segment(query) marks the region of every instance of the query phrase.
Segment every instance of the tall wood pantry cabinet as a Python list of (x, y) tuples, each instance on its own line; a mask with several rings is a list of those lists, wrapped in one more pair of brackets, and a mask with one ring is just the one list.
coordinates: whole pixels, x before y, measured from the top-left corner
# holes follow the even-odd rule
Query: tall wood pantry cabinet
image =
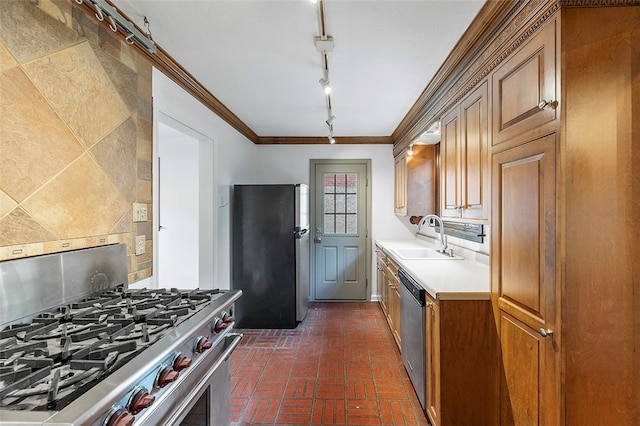
[(640, 420), (640, 255), (637, 242), (640, 198), (640, 38), (640, 7), (559, 7), (552, 2), (529, 28), (525, 42), (491, 73), (492, 97), (492, 214), (491, 279), (494, 313), (501, 346), (501, 425), (637, 425)]

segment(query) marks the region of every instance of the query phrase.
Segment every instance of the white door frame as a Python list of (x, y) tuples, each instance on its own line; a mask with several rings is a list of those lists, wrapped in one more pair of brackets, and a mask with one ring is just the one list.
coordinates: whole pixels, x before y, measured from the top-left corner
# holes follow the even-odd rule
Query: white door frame
[[(366, 177), (367, 181), (366, 190), (366, 206), (365, 258), (366, 299), (366, 301), (371, 301), (372, 282), (371, 277), (371, 235), (372, 223), (371, 219), (372, 199), (371, 159), (311, 159), (310, 162), (310, 213), (310, 238), (312, 239), (317, 226), (316, 221), (316, 193), (315, 195), (316, 186), (315, 169), (317, 165), (363, 164), (366, 168)], [(311, 242), (310, 255), (310, 300), (314, 301), (316, 284), (315, 279), (315, 271), (316, 245)]]
[(214, 162), (216, 145), (213, 140), (164, 113), (160, 111), (154, 111), (153, 171), (154, 175), (152, 181), (153, 203), (153, 259), (154, 271), (151, 281), (151, 288), (159, 288), (157, 270), (159, 249), (158, 244), (158, 226), (160, 225), (157, 221), (159, 209), (158, 198), (159, 191), (158, 166), (159, 138), (159, 124), (161, 123), (197, 140), (199, 145), (199, 218), (198, 265), (199, 287), (204, 288), (214, 288), (214, 274), (217, 269), (215, 250), (217, 214), (217, 189)]

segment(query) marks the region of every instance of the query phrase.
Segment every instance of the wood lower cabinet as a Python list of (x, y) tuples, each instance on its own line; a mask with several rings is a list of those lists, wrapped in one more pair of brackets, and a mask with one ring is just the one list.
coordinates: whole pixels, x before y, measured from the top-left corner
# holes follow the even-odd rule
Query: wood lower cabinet
[(380, 303), (393, 336), (399, 348), (401, 347), (400, 330), (400, 300), (398, 270), (398, 266), (391, 258), (387, 257), (383, 250), (377, 246), (378, 285), (380, 288)]
[(488, 94), (486, 81), (465, 97), (461, 102), (442, 118), (441, 161), (441, 213), (442, 217), (488, 220), (489, 216), (490, 164), (490, 154), (488, 134)]
[(379, 246), (376, 246), (376, 255), (377, 283), (380, 300), (380, 304), (385, 315), (385, 317), (388, 313), (388, 308), (387, 303), (388, 297), (387, 286), (385, 281), (386, 261), (386, 256), (383, 251)]
[(400, 326), (400, 283), (398, 275), (398, 265), (389, 258), (387, 258), (387, 283), (389, 300), (388, 298), (388, 307), (389, 314), (387, 318), (394, 338), (400, 350), (401, 349)]
[(490, 300), (436, 300), (427, 295), (427, 304), (425, 312), (426, 330), (426, 412), (432, 426), (475, 425), (496, 425), (499, 418), (498, 391), (499, 387), (498, 350), (497, 335), (494, 326)]

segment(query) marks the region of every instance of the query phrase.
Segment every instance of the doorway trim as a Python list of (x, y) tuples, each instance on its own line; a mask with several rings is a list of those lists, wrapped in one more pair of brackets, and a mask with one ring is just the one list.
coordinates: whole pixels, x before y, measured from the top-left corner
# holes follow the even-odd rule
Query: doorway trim
[(159, 128), (162, 124), (197, 140), (199, 151), (200, 182), (198, 191), (200, 203), (199, 226), (198, 262), (200, 287), (205, 288), (214, 288), (215, 274), (218, 269), (216, 251), (218, 210), (217, 205), (217, 180), (215, 162), (217, 155), (217, 144), (212, 138), (205, 135), (159, 110), (154, 110), (153, 154), (152, 204), (153, 220), (152, 224), (153, 252), (153, 274), (151, 278), (151, 288), (159, 288), (158, 261), (159, 250), (158, 227), (160, 225), (157, 221), (159, 209), (158, 198), (159, 191), (158, 160), (160, 139)]
[[(371, 159), (310, 159), (309, 181), (310, 193), (310, 225), (311, 230), (316, 229), (316, 196), (315, 192), (316, 184), (315, 170), (317, 165), (329, 165), (356, 164), (365, 165), (366, 171), (366, 206), (365, 219), (366, 223), (365, 240), (365, 269), (366, 291), (366, 301), (371, 301), (372, 293), (371, 262), (372, 262), (371, 241), (372, 217), (372, 192), (371, 169)], [(315, 244), (311, 243), (310, 254), (310, 300), (315, 302), (316, 278), (315, 270), (316, 268), (315, 262), (316, 250)]]

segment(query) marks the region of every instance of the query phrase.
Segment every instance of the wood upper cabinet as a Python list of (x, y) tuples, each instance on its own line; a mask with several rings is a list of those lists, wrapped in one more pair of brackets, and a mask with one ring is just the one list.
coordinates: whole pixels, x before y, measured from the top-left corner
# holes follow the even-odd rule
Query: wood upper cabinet
[(559, 425), (561, 416), (561, 369), (560, 349), (561, 345), (560, 310), (560, 289), (557, 284), (556, 265), (556, 133), (548, 136), (493, 154), (493, 185), (491, 275), (492, 295), (502, 351), (503, 380), (501, 386), (500, 425)]
[(396, 157), (395, 156), (394, 163), (394, 213), (397, 215), (407, 215), (407, 165), (406, 160), (407, 156), (406, 151), (404, 151)]
[(486, 81), (465, 97), (461, 102), (442, 118), (441, 161), (441, 216), (446, 217), (485, 220), (489, 219), (489, 201), (490, 181), (488, 127), (488, 93)]
[(471, 425), (495, 425), (499, 417), (498, 393), (499, 387), (498, 346), (490, 300), (437, 300), (427, 294), (425, 311), (426, 333), (426, 412), (432, 426)]
[(434, 145), (414, 145), (412, 149), (413, 154), (409, 155), (404, 151), (395, 158), (395, 173), (394, 212), (398, 215), (421, 216), (435, 212), (435, 200), (436, 194), (435, 187), (437, 166), (436, 149)]
[(530, 140), (542, 135), (545, 129), (541, 126), (559, 119), (559, 81), (556, 51), (557, 35), (556, 23), (554, 19), (551, 24), (544, 27), (506, 61), (492, 73), (493, 123), (492, 145), (500, 144), (518, 135), (525, 133), (524, 138)]

